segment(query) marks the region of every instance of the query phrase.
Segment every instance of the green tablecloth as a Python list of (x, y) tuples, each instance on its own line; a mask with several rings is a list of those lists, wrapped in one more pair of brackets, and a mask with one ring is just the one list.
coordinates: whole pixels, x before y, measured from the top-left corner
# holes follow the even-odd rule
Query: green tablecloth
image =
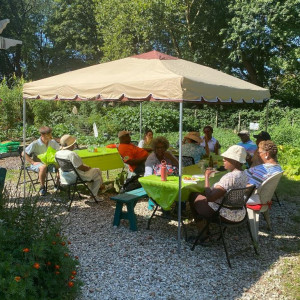
[[(166, 181), (161, 181), (161, 176), (152, 175), (151, 176), (143, 177), (139, 179), (142, 186), (145, 190), (149, 197), (150, 197), (165, 210), (169, 210), (174, 202), (178, 201), (179, 185), (179, 177), (175, 176), (169, 176)], [(189, 183), (182, 183), (181, 193), (182, 197), (181, 196), (182, 202), (187, 201), (191, 192), (204, 192), (204, 178), (201, 178), (199, 184)], [(197, 165), (193, 165), (183, 169), (183, 176), (189, 176), (193, 175), (200, 174), (200, 170)], [(220, 172), (215, 174), (215, 176), (210, 178), (210, 185), (219, 181), (219, 179), (227, 172)]]
[(75, 150), (75, 151), (82, 159), (83, 163), (91, 167), (96, 168), (100, 168), (101, 171), (111, 170), (114, 169), (123, 168), (124, 164), (118, 151), (116, 148), (110, 149), (112, 148), (100, 147), (98, 149), (97, 147), (97, 152), (90, 152), (86, 149), (82, 150)]

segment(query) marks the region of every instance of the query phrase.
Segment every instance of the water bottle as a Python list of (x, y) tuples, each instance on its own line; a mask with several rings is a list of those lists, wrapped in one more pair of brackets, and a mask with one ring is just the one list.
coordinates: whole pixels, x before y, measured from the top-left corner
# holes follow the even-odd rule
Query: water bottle
[(167, 172), (166, 161), (164, 160), (162, 161), (161, 162), (161, 181), (167, 181)]

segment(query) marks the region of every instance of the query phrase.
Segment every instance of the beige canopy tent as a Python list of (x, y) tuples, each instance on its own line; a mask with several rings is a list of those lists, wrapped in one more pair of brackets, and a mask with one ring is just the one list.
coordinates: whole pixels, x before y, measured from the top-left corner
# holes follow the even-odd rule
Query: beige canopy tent
[[(146, 53), (69, 72), (48, 78), (25, 84), (23, 90), (24, 103), (23, 107), (24, 141), (26, 136), (25, 123), (25, 99), (70, 100), (80, 101), (84, 100), (113, 101), (166, 101), (179, 102), (179, 113), (180, 117), (179, 126), (179, 140), (182, 141), (182, 122), (183, 102), (212, 103), (218, 104), (225, 103), (262, 103), (270, 97), (269, 90), (257, 86), (224, 73), (217, 70), (155, 51)], [(178, 232), (178, 250), (180, 253), (181, 191), (181, 181), (179, 179)], [(179, 163), (179, 178), (181, 179), (181, 159)], [(180, 142), (179, 157), (181, 158), (181, 143)]]
[(261, 103), (270, 96), (268, 89), (262, 88), (224, 73), (205, 66), (167, 55), (154, 51), (81, 69), (25, 84), (23, 91), (24, 99), (73, 100), (125, 100), (154, 100), (177, 101), (228, 102), (238, 103), (243, 102), (250, 103), (257, 102)]

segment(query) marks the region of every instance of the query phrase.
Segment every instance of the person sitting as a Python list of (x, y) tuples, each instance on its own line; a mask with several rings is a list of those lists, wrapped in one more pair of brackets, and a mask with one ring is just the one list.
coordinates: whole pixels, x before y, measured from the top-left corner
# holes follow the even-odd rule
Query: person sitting
[[(209, 218), (217, 211), (221, 202), (227, 191), (237, 188), (246, 188), (248, 181), (247, 175), (242, 170), (242, 166), (246, 161), (246, 151), (242, 146), (234, 145), (222, 154), (224, 167), (226, 170), (231, 171), (226, 174), (216, 183), (210, 188), (209, 179), (210, 175), (214, 172), (212, 168), (205, 169), (205, 190), (204, 194), (198, 193), (192, 193), (189, 198), (190, 207), (199, 231), (200, 231), (205, 227), (206, 221), (202, 218)], [(236, 211), (225, 208), (221, 208), (220, 213), (221, 218), (224, 222), (233, 223), (242, 221), (245, 216), (246, 212), (245, 210), (236, 210)]]
[(39, 128), (40, 138), (34, 141), (29, 145), (25, 149), (25, 156), (23, 152), (22, 154), (26, 161), (30, 163), (29, 169), (33, 171), (38, 173), (40, 185), (39, 193), (42, 197), (46, 195), (45, 182), (46, 178), (47, 166), (40, 161), (37, 156), (46, 152), (49, 146), (58, 151), (60, 147), (58, 143), (53, 139), (52, 134), (52, 130), (49, 126), (44, 126)]
[[(279, 172), (282, 172), (282, 168), (277, 161), (277, 151), (278, 153), (277, 147), (272, 141), (268, 140), (269, 141), (261, 141), (258, 146), (258, 151), (257, 151), (259, 158), (260, 164), (256, 166), (250, 168), (244, 171), (248, 179), (248, 184), (255, 185), (257, 189), (263, 182), (271, 176)], [(260, 200), (257, 194), (253, 194), (250, 198), (247, 203), (249, 205), (255, 205), (260, 204)]]
[[(265, 131), (261, 131), (259, 134), (255, 135), (252, 136), (255, 138), (256, 138), (256, 142), (257, 148), (261, 141), (264, 141), (271, 140), (271, 137), (269, 133)], [(258, 149), (256, 149), (252, 158), (250, 162), (249, 160), (249, 165), (252, 167), (256, 166), (260, 164), (261, 164), (261, 160), (259, 155), (258, 153)]]
[(144, 149), (138, 147), (132, 144), (131, 143), (130, 131), (121, 131), (118, 133), (118, 137), (120, 142), (118, 146), (118, 150), (125, 163), (128, 164), (130, 172), (129, 177), (131, 177), (135, 175), (139, 175), (144, 174), (145, 170), (145, 162), (148, 156), (148, 152)]
[(178, 167), (179, 163), (175, 156), (174, 156), (168, 151), (167, 150), (169, 147), (169, 141), (164, 137), (161, 136), (154, 139), (152, 144), (153, 146), (153, 151), (148, 157), (145, 163), (145, 172), (144, 176), (148, 176), (153, 174), (154, 168), (156, 165), (161, 164), (161, 160), (165, 160), (167, 164)]
[(192, 132), (189, 132), (184, 138), (182, 148), (182, 155), (184, 156), (188, 156), (193, 157), (195, 164), (199, 162), (201, 159), (206, 153), (204, 147), (200, 146), (200, 144), (202, 141), (202, 139), (198, 136)]
[(221, 147), (218, 141), (212, 136), (213, 130), (214, 129), (210, 126), (205, 126), (203, 130), (204, 134), (205, 135), (201, 137), (203, 141), (202, 142), (200, 145), (204, 147), (206, 150), (206, 154), (208, 157), (211, 151), (217, 155), (219, 154), (219, 150)]
[(245, 149), (247, 153), (247, 157), (246, 159), (248, 168), (251, 164), (253, 155), (257, 149), (257, 145), (252, 141), (250, 140), (250, 136), (248, 131), (247, 130), (243, 130), (238, 133), (238, 135), (242, 141), (237, 144), (239, 145), (245, 148)]
[(145, 149), (146, 151), (151, 152), (152, 150), (153, 131), (150, 129), (146, 129), (145, 131), (144, 138), (138, 143), (138, 147), (141, 148)]
[[(87, 183), (88, 186), (95, 197), (97, 201), (103, 201), (103, 199), (99, 198), (98, 194), (100, 187), (103, 187), (103, 182), (101, 170), (98, 168), (92, 168), (83, 164), (82, 160), (77, 153), (73, 151), (75, 148), (76, 138), (68, 134), (62, 136), (60, 141), (61, 145), (61, 150), (58, 151), (55, 156), (58, 158), (63, 159), (69, 160), (71, 162), (78, 172), (78, 173), (83, 180), (92, 181)], [(63, 172), (60, 168), (59, 170), (61, 183), (64, 184), (75, 183), (77, 176), (74, 171), (68, 172)]]

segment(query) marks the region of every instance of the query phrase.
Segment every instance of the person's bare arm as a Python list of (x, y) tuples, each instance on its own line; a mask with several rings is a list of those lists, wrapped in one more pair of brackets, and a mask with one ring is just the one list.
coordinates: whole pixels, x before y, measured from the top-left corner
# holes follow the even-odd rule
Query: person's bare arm
[[(25, 161), (26, 161), (33, 165), (41, 163), (39, 162), (35, 162), (25, 151)], [(24, 157), (24, 152), (22, 152), (22, 156)]]
[(92, 168), (84, 165), (80, 165), (77, 169), (81, 171), (85, 172), (91, 169)]
[(221, 186), (217, 186), (212, 189), (210, 188), (209, 181), (209, 177), (214, 171), (210, 168), (208, 168), (205, 172), (205, 195), (207, 199), (208, 202), (213, 202), (222, 197), (226, 194), (226, 190), (222, 187)]
[(172, 163), (172, 165), (178, 167), (179, 165), (179, 163), (177, 159), (168, 151), (166, 151), (164, 155), (166, 159), (170, 159)]

